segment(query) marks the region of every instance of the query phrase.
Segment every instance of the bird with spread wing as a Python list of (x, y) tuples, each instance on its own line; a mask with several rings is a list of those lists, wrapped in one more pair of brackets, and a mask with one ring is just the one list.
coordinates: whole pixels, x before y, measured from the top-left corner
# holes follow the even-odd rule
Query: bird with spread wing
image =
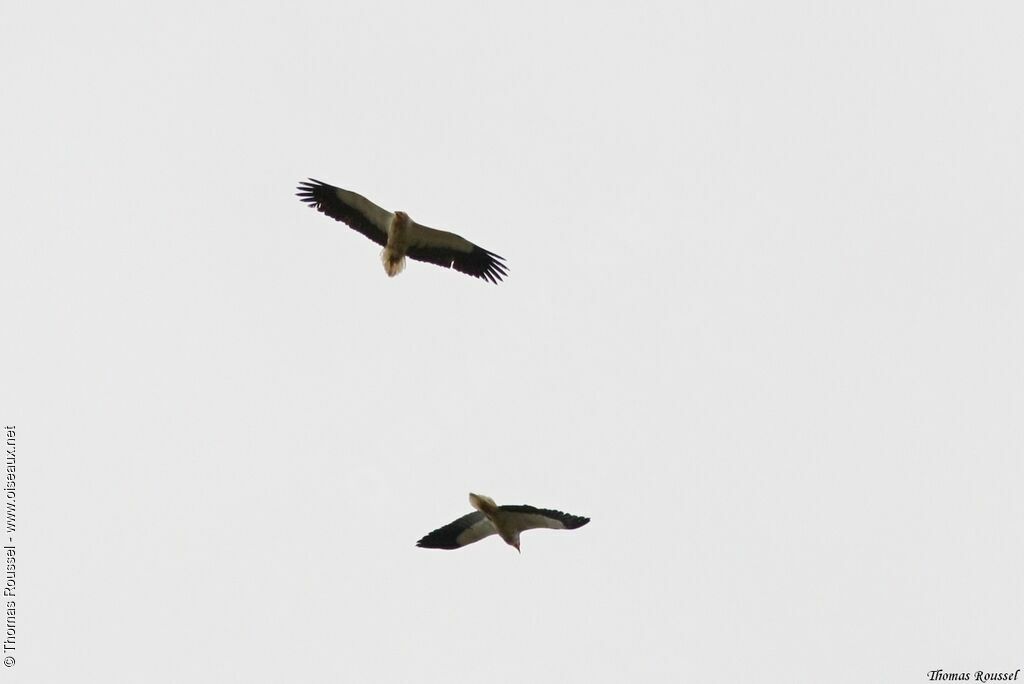
[(424, 548), (457, 549), (497, 533), (508, 544), (520, 551), (520, 533), (527, 530), (540, 528), (555, 529), (576, 529), (588, 523), (591, 519), (548, 509), (541, 509), (526, 505), (497, 505), (490, 497), (469, 493), (469, 501), (476, 510), (428, 534), (417, 542), (417, 546)]
[(509, 273), (503, 258), (453, 233), (424, 226), (415, 222), (403, 211), (392, 212), (384, 209), (361, 195), (314, 179), (298, 184), (297, 195), (303, 202), (328, 216), (344, 223), (383, 247), (381, 258), (388, 277), (394, 277), (404, 269), (406, 257), (448, 268), (494, 283), (501, 281)]

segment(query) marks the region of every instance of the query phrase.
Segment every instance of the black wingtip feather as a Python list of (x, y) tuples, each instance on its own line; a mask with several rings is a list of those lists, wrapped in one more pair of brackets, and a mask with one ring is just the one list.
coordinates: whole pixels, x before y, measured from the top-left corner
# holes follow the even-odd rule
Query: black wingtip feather
[(455, 543), (455, 538), (442, 528), (425, 535), (415, 545), (420, 548), (429, 548), (449, 550), (453, 550), (459, 548), (459, 544)]
[(503, 257), (480, 247), (476, 247), (473, 251), (464, 257), (456, 259), (453, 265), (456, 270), (483, 279), (497, 285), (507, 276), (509, 271)]
[(320, 189), (327, 185), (318, 181), (313, 182), (300, 182), (297, 187), (296, 195), (302, 201), (306, 203), (314, 209), (319, 209), (319, 204), (321, 200), (317, 196)]
[(566, 528), (567, 529), (576, 529), (590, 522), (590, 518), (579, 516), (571, 516), (567, 515), (562, 521)]

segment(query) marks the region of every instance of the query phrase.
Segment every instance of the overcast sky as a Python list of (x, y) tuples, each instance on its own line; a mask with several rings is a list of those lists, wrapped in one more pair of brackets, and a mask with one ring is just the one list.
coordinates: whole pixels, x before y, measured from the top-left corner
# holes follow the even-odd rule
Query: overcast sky
[[(0, 682), (922, 682), (931, 669), (1004, 671), (1024, 667), (1024, 467), (1024, 268), (1024, 67), (1018, 3), (875, 2), (553, 3), (8, 3), (0, 14), (1, 421), (17, 427), (17, 653)], [(428, 225), (453, 230), (507, 259), (511, 276), (498, 286), (415, 261), (396, 279), (385, 277), (377, 244), (300, 204), (294, 186), (308, 175), (357, 192)], [(525, 533), (521, 555), (495, 537), (453, 552), (416, 549), (419, 536), (469, 511), (468, 492), (592, 517), (579, 531)]]

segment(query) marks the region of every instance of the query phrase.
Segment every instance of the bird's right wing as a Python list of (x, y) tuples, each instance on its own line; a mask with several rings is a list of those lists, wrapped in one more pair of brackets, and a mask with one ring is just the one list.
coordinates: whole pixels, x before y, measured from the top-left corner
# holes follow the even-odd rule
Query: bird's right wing
[(359, 194), (330, 185), (314, 179), (298, 184), (297, 195), (302, 201), (328, 216), (344, 223), (382, 246), (386, 245), (388, 237), (387, 231), (393, 215), (389, 212)]
[(417, 546), (425, 548), (456, 549), (480, 540), (497, 532), (494, 526), (482, 512), (475, 511), (431, 532), (417, 542)]
[(431, 263), (447, 268), (452, 268), (465, 274), (495, 283), (500, 282), (508, 273), (508, 269), (502, 257), (478, 246), (457, 234), (424, 226), (414, 222), (413, 231), (410, 232), (410, 243), (406, 251), (407, 256), (415, 260)]
[(577, 516), (550, 509), (541, 509), (526, 505), (502, 505), (498, 509), (506, 515), (506, 519), (519, 531), (541, 528), (556, 529), (575, 529), (588, 523), (591, 519), (581, 516)]

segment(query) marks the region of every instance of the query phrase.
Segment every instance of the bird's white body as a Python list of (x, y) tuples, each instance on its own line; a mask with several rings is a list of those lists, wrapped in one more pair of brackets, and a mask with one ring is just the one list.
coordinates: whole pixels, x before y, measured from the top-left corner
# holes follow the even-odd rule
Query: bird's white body
[(487, 520), (492, 524), (499, 535), (506, 543), (519, 549), (519, 538), (520, 530), (517, 530), (512, 516), (504, 514), (490, 497), (469, 493), (469, 500), (471, 505), (486, 516)]

